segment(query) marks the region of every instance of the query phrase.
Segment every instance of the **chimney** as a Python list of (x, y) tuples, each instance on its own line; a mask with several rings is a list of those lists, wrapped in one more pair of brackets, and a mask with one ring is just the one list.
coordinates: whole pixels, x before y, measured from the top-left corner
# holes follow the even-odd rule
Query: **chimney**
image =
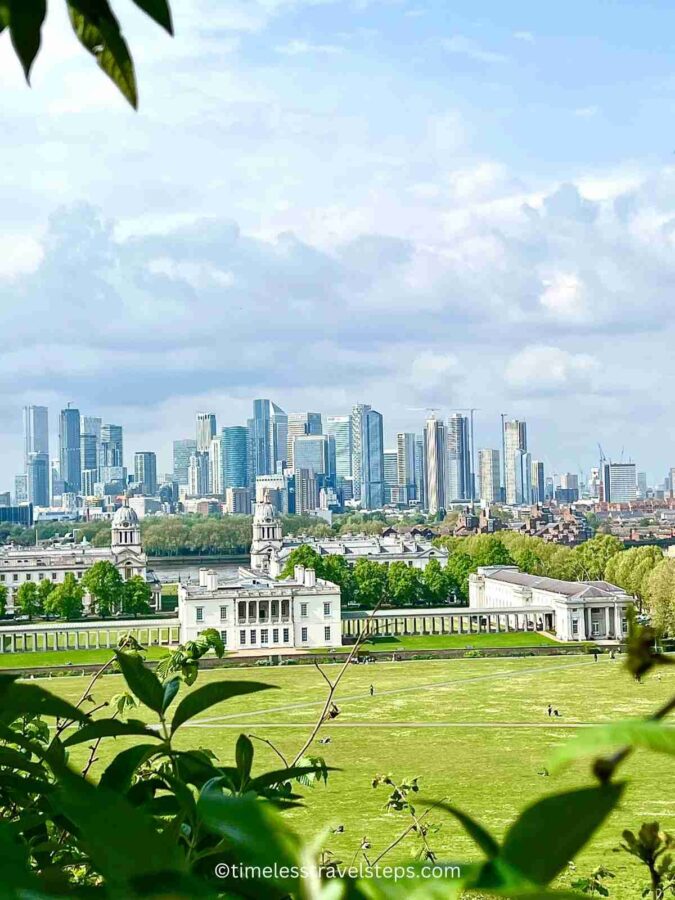
[(218, 576), (216, 570), (209, 570), (205, 571), (204, 580), (204, 586), (210, 591), (216, 591), (218, 587)]
[(206, 577), (207, 569), (204, 567), (199, 567), (199, 587), (206, 587)]
[(305, 576), (305, 567), (302, 565), (296, 565), (294, 568), (294, 581), (299, 584), (303, 584)]
[(316, 574), (315, 570), (311, 568), (307, 568), (304, 573), (304, 585), (307, 587), (314, 587), (316, 584)]

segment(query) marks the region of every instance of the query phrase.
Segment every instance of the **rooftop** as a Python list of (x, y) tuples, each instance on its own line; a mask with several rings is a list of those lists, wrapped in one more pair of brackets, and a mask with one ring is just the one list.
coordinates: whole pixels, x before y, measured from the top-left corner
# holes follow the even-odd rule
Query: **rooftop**
[(621, 588), (606, 581), (568, 581), (523, 573), (515, 567), (479, 567), (478, 573), (494, 580), (523, 586), (535, 590), (542, 590), (560, 594), (570, 597), (605, 597), (609, 595), (625, 595), (625, 591)]

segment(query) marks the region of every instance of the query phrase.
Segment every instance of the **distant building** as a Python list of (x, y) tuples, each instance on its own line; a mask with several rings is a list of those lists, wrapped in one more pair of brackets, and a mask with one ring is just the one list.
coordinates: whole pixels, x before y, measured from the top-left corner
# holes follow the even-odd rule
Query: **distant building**
[(445, 425), (433, 415), (426, 421), (424, 436), (424, 448), (426, 483), (426, 506), (430, 515), (435, 515), (447, 508), (448, 498), (447, 459), (447, 431)]
[(499, 451), (494, 449), (485, 448), (479, 450), (478, 454), (479, 466), (479, 493), (481, 504), (485, 506), (498, 503), (501, 497), (500, 468), (500, 456)]
[(322, 417), (320, 413), (310, 412), (302, 413), (289, 413), (287, 419), (288, 419), (287, 432), (287, 453), (286, 457), (288, 468), (294, 469), (293, 444), (294, 438), (309, 435), (321, 435), (323, 430), (322, 425)]
[(546, 499), (546, 487), (544, 463), (538, 460), (532, 460), (531, 465), (531, 487), (532, 495), (531, 502), (538, 504), (544, 503)]
[(33, 452), (29, 454), (26, 477), (27, 500), (35, 506), (42, 507), (48, 507), (50, 502), (49, 456), (45, 453)]
[(43, 406), (36, 406), (30, 405), (23, 408), (24, 436), (24, 465), (27, 470), (30, 454), (49, 454), (48, 408)]
[(288, 441), (288, 416), (282, 408), (268, 399), (256, 399), (253, 403), (253, 416), (249, 421), (249, 443), (251, 458), (249, 466), (252, 484), (258, 476), (273, 475), (281, 471), (286, 460)]
[(248, 432), (245, 426), (229, 426), (222, 429), (221, 435), (222, 457), (222, 484), (225, 491), (229, 488), (243, 488), (248, 486), (247, 462)]
[(397, 485), (399, 489), (400, 502), (407, 504), (412, 501), (420, 499), (417, 495), (417, 467), (416, 463), (417, 445), (417, 436), (413, 433), (399, 432), (397, 436)]
[(449, 502), (461, 500), (472, 499), (472, 483), (473, 479), (471, 468), (469, 419), (456, 412), (448, 420), (447, 431), (448, 445), (447, 449), (448, 455), (447, 469), (448, 497)]
[(605, 463), (603, 469), (603, 500), (608, 503), (622, 503), (635, 501), (637, 497), (636, 465), (632, 463)]
[(188, 475), (191, 457), (196, 453), (197, 445), (195, 440), (188, 439), (173, 441), (173, 479), (180, 485), (188, 485)]
[(210, 490), (209, 479), (209, 475), (208, 454), (197, 451), (190, 458), (188, 473), (188, 494), (194, 497), (202, 497), (208, 494)]
[(64, 492), (77, 493), (81, 490), (81, 467), (80, 426), (80, 413), (78, 409), (68, 407), (60, 412), (59, 429), (60, 472), (64, 485)]
[(21, 505), (0, 504), (0, 523), (7, 523), (13, 525), (17, 525), (26, 528), (32, 527), (34, 523), (33, 510), (33, 505), (29, 503), (25, 503)]
[(28, 503), (28, 473), (21, 473), (23, 474), (16, 475), (14, 481), (14, 501), (17, 506)]
[(392, 490), (398, 486), (398, 456), (396, 448), (383, 451), (384, 495), (384, 504), (392, 504)]
[(251, 511), (251, 500), (248, 488), (227, 487), (225, 491), (225, 505), (227, 514), (244, 515), (249, 515)]
[(356, 404), (352, 411), (352, 455), (353, 499), (359, 502), (364, 509), (380, 509), (384, 504), (384, 459), (383, 420), (382, 415), (367, 404)]
[[(527, 430), (525, 422), (517, 420), (506, 420), (504, 424), (504, 460), (505, 502), (510, 505), (519, 505), (530, 501), (531, 492), (527, 489), (531, 481), (530, 462), (527, 458)], [(527, 473), (523, 470), (527, 464)]]
[(140, 485), (143, 494), (150, 497), (154, 497), (157, 492), (157, 461), (155, 452), (144, 451), (146, 452), (136, 452), (134, 458), (134, 475), (136, 483)]

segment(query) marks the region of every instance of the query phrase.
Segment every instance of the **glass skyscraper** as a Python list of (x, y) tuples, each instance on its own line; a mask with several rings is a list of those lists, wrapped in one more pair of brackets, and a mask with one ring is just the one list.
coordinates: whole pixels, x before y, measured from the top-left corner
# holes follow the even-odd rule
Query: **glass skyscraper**
[(248, 446), (248, 429), (243, 426), (230, 426), (222, 429), (221, 440), (222, 451), (223, 489), (248, 487), (248, 480), (247, 450)]
[(81, 458), (80, 435), (80, 413), (78, 409), (69, 407), (61, 411), (59, 425), (60, 472), (64, 487), (64, 492), (71, 493), (78, 493), (81, 488)]
[(173, 442), (173, 476), (175, 481), (180, 485), (187, 485), (191, 457), (195, 454), (197, 449), (196, 440), (186, 439), (184, 440), (177, 440)]

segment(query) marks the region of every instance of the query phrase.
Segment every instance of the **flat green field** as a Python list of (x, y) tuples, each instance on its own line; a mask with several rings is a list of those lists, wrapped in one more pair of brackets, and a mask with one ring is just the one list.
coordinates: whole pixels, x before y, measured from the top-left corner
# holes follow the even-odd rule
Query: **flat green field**
[[(524, 804), (552, 791), (592, 784), (587, 764), (579, 763), (559, 775), (541, 775), (552, 750), (585, 725), (649, 713), (675, 691), (675, 673), (668, 669), (638, 685), (617, 662), (604, 655), (595, 663), (592, 657), (440, 660), (352, 665), (343, 679), (337, 701), (342, 714), (318, 736), (330, 737), (330, 744), (315, 744), (311, 751), (342, 771), (330, 774), (328, 785), (305, 790), (307, 807), (287, 814), (290, 824), (307, 835), (344, 825), (342, 833), (328, 833), (326, 844), (343, 860), (351, 859), (364, 836), (375, 851), (385, 846), (408, 824), (403, 816), (384, 812), (385, 790), (370, 787), (375, 773), (390, 773), (397, 778), (420, 776), (421, 796), (433, 800), (444, 798), (466, 810), (500, 835)], [(271, 740), (289, 758), (299, 749), (322, 704), (325, 685), (315, 667), (297, 666), (201, 672), (197, 685), (222, 678), (261, 681), (277, 688), (216, 707), (180, 731), (183, 747), (208, 747), (227, 765), (232, 763), (234, 742), (241, 731)], [(675, 761), (641, 750), (623, 768), (630, 782), (623, 803), (576, 862), (582, 875), (601, 863), (617, 874), (610, 896), (622, 900), (637, 898), (642, 881), (640, 867), (624, 853), (612, 853), (624, 828), (637, 829), (642, 822), (658, 819), (665, 828), (675, 830)], [(440, 855), (452, 860), (477, 858), (477, 851), (456, 823), (439, 813), (432, 818), (440, 827), (431, 842)], [(74, 701), (80, 696), (86, 682), (79, 677), (51, 679), (49, 688)], [(93, 693), (98, 702), (123, 689), (120, 676), (102, 678)], [(257, 764), (264, 769), (278, 764), (269, 747), (257, 744)], [(98, 771), (128, 740), (102, 744)], [(412, 851), (413, 843), (406, 838), (391, 857), (399, 861)], [(561, 719), (550, 719), (546, 710), (549, 702), (561, 712)], [(336, 673), (338, 666), (327, 666), (326, 671)], [(570, 884), (565, 874), (559, 886)]]
[[(0, 654), (0, 668), (18, 668), (22, 667), (33, 668), (45, 666), (84, 665), (94, 663), (103, 664), (111, 658), (112, 651), (107, 649), (76, 650), (72, 650), (6, 653)], [(166, 655), (168, 647), (149, 647), (145, 657), (154, 660)]]

